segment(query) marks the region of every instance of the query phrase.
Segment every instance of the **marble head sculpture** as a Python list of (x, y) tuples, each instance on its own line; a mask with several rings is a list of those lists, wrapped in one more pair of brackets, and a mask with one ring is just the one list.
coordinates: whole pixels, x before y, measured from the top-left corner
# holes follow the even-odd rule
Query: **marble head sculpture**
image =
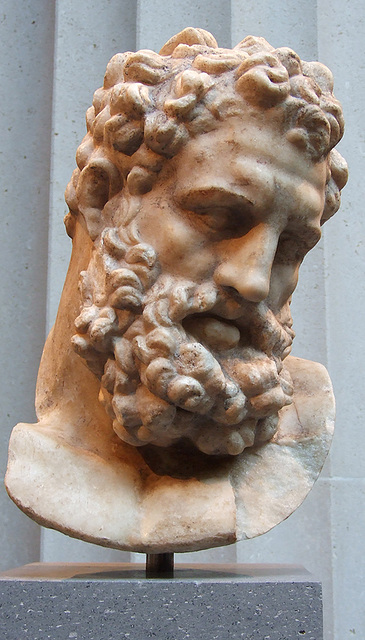
[(184, 551), (222, 545), (263, 533), (288, 516), (304, 500), (323, 464), (333, 431), (333, 397), (327, 373), (321, 365), (289, 356), (294, 335), (289, 305), (303, 257), (319, 241), (322, 224), (336, 212), (347, 175), (346, 163), (334, 147), (343, 134), (342, 109), (332, 93), (331, 71), (317, 62), (303, 62), (291, 48), (274, 49), (263, 38), (247, 37), (233, 49), (220, 49), (210, 33), (190, 27), (168, 41), (159, 54), (148, 50), (114, 55), (107, 67), (103, 87), (95, 92), (93, 104), (87, 112), (87, 133), (77, 152), (77, 165), (65, 195), (70, 210), (65, 223), (73, 242), (73, 253), (55, 327), (47, 340), (38, 378), (36, 425), (17, 425), (12, 434), (6, 484), (12, 499), (35, 520), (76, 537), (117, 548), (151, 552)]

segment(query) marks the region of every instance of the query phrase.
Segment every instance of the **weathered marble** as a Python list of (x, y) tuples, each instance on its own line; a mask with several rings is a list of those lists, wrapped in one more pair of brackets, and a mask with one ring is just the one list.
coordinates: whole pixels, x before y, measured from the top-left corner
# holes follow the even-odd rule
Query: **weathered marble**
[(185, 551), (221, 545), (262, 534), (286, 518), (304, 499), (324, 464), (333, 431), (334, 405), (329, 377), (321, 365), (289, 356), (294, 335), (289, 305), (303, 257), (319, 240), (321, 226), (337, 209), (348, 172), (343, 158), (333, 148), (344, 132), (341, 107), (332, 94), (332, 75), (324, 65), (303, 62), (290, 48), (273, 49), (264, 39), (249, 37), (231, 50), (219, 49), (212, 35), (200, 29), (186, 29), (168, 42), (159, 54), (147, 50), (113, 56), (87, 117), (88, 132), (77, 152), (77, 167), (65, 194), (70, 210), (65, 223), (73, 242), (73, 252), (56, 323), (47, 341), (37, 382), (37, 425), (18, 424), (12, 434), (6, 485), (11, 498), (36, 521), (80, 538), (116, 548), (150, 552)]

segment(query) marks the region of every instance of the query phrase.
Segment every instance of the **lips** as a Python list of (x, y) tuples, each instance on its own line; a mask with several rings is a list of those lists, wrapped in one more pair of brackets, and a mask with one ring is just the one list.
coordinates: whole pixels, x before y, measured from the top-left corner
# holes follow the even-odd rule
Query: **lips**
[(183, 323), (186, 330), (196, 339), (216, 351), (226, 351), (234, 348), (239, 344), (241, 337), (240, 331), (234, 324), (226, 322), (219, 318), (212, 316), (205, 316), (194, 315), (187, 317)]

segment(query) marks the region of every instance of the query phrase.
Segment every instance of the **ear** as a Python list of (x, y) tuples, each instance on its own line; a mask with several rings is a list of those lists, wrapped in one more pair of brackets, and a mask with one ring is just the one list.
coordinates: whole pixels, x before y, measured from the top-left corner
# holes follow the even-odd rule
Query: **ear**
[(91, 160), (82, 171), (79, 177), (76, 192), (78, 203), (78, 209), (84, 218), (88, 232), (93, 241), (102, 231), (104, 225), (102, 214), (103, 209), (109, 199), (115, 195), (122, 187), (122, 179), (115, 165), (105, 158), (101, 157)]

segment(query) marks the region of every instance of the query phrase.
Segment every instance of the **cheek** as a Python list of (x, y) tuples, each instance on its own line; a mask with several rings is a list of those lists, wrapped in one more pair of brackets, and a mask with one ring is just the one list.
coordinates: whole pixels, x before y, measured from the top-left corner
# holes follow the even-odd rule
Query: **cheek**
[(153, 223), (146, 224), (146, 220), (140, 220), (139, 231), (142, 239), (152, 245), (157, 253), (159, 262), (164, 272), (193, 279), (198, 282), (212, 275), (215, 268), (215, 259), (212, 246), (209, 246), (205, 237), (180, 216), (172, 215), (166, 211), (159, 210), (155, 216), (151, 216)]
[(298, 281), (299, 269), (300, 263), (285, 265), (273, 265), (270, 284), (270, 292), (268, 298), (268, 302), (271, 309), (277, 314), (287, 302), (295, 289)]

